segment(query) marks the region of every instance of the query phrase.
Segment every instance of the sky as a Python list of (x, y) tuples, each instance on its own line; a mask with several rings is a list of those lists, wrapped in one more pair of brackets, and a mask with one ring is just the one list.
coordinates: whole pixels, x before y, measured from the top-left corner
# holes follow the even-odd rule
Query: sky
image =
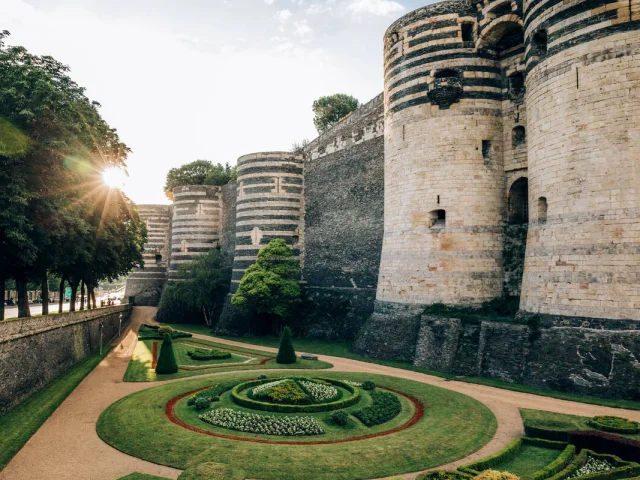
[(239, 156), (259, 151), (290, 150), (294, 141), (316, 138), (311, 105), (316, 98), (335, 93), (349, 93), (365, 103), (383, 90), (383, 32), (396, 18), (433, 0), (36, 0), (0, 0), (0, 30), (10, 30), (9, 45), (22, 45), (34, 54), (50, 55), (71, 67), (71, 77), (85, 89), (88, 97), (101, 103), (101, 114), (119, 133), (121, 139), (133, 150), (127, 162), (129, 176), (123, 190), (136, 204), (169, 203), (162, 190), (168, 170), (197, 159), (234, 164)]

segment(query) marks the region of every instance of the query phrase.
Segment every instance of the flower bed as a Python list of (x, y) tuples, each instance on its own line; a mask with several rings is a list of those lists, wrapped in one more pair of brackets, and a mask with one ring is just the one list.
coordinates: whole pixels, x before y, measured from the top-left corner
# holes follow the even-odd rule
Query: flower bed
[(324, 403), (335, 399), (339, 396), (339, 392), (337, 388), (328, 384), (324, 384), (311, 381), (300, 380), (299, 383), (306, 392), (317, 403)]
[(619, 417), (611, 416), (598, 416), (589, 420), (589, 424), (597, 429), (613, 433), (626, 434), (635, 434), (640, 432), (640, 423)]
[(606, 460), (602, 459), (603, 460), (599, 459), (589, 456), (586, 462), (583, 466), (579, 468), (571, 475), (565, 478), (570, 479), (601, 472), (612, 470), (614, 466)]
[(295, 380), (290, 379), (286, 379), (266, 389), (253, 388), (250, 393), (250, 398), (272, 402), (277, 404), (292, 405), (305, 405), (313, 403), (312, 399), (301, 387)]
[(549, 480), (564, 480), (581, 478), (587, 480), (608, 480), (632, 478), (640, 475), (640, 464), (633, 462), (625, 461), (615, 455), (601, 454), (585, 448), (583, 449), (567, 467), (555, 475), (549, 478)]
[(242, 412), (227, 408), (213, 410), (199, 416), (200, 419), (212, 425), (227, 429), (251, 433), (280, 436), (301, 436), (320, 435), (324, 433), (323, 429), (315, 418), (311, 417), (280, 417)]
[(356, 411), (352, 414), (364, 424), (369, 427), (382, 424), (396, 417), (401, 412), (401, 404), (399, 399), (394, 393), (383, 391), (376, 390), (369, 392), (374, 403), (370, 406)]
[(426, 472), (417, 476), (415, 480), (471, 480), (472, 476), (461, 472), (451, 471), (434, 471)]
[(207, 349), (197, 348), (193, 351), (186, 352), (191, 359), (200, 361), (211, 360), (216, 360), (227, 359), (231, 358), (231, 353), (225, 351), (214, 349)]

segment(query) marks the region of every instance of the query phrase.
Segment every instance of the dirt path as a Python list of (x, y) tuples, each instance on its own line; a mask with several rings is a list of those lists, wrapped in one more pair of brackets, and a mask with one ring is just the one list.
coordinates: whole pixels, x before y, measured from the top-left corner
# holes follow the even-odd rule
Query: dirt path
[[(95, 431), (95, 425), (102, 411), (115, 401), (125, 396), (166, 382), (129, 383), (122, 379), (136, 343), (136, 332), (140, 323), (150, 323), (157, 309), (150, 307), (135, 307), (130, 326), (119, 340), (114, 342), (115, 348), (58, 408), (0, 474), (0, 480), (66, 479), (99, 480), (114, 480), (136, 471), (176, 479), (180, 471), (172, 468), (156, 465), (119, 452), (101, 441)], [(322, 356), (323, 360), (332, 363), (336, 371), (372, 373), (390, 375), (430, 384), (465, 394), (482, 402), (493, 412), (498, 421), (498, 429), (493, 439), (481, 449), (467, 457), (438, 469), (455, 469), (458, 465), (482, 458), (499, 450), (512, 440), (523, 434), (523, 427), (518, 408), (528, 408), (587, 416), (607, 414), (622, 415), (640, 422), (640, 411), (623, 410), (584, 404), (453, 381), (415, 372), (337, 357)], [(277, 350), (216, 338), (219, 343), (269, 351)], [(414, 473), (391, 478), (414, 479)], [(207, 336), (194, 334), (194, 338), (212, 340)], [(177, 381), (183, 381), (194, 377), (188, 377)]]

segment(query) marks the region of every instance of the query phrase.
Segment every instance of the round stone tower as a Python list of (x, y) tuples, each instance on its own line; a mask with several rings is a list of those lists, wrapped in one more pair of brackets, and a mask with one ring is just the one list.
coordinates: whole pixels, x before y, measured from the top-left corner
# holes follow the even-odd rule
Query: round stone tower
[(169, 268), (169, 279), (176, 278), (178, 268), (182, 264), (189, 263), (194, 256), (201, 255), (218, 245), (220, 234), (221, 210), (222, 206), (221, 193), (221, 187), (205, 185), (192, 185), (174, 188), (173, 193), (174, 199), (171, 226), (171, 256)]
[(237, 163), (238, 181), (236, 216), (236, 242), (231, 289), (231, 293), (235, 292), (246, 269), (255, 262), (257, 253), (273, 239), (282, 238), (292, 247), (295, 253), (299, 256), (303, 241), (302, 221), (303, 207), (303, 157), (289, 152), (267, 152), (246, 155), (239, 158)]
[(558, 2), (554, 0), (524, 0), (527, 53), (527, 112), (528, 120), (530, 225), (520, 308), (526, 311), (546, 314), (598, 318), (640, 320), (640, 110), (640, 1)]

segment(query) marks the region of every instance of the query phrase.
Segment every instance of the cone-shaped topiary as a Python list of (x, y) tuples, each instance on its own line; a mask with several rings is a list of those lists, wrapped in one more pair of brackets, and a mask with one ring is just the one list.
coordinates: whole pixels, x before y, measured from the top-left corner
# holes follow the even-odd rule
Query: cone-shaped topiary
[(276, 359), (276, 363), (281, 364), (292, 364), (296, 362), (296, 355), (293, 347), (291, 331), (288, 326), (284, 328), (280, 344), (278, 353)]
[(165, 333), (155, 371), (158, 374), (170, 374), (178, 372), (178, 368), (173, 349), (171, 335), (167, 333)]

